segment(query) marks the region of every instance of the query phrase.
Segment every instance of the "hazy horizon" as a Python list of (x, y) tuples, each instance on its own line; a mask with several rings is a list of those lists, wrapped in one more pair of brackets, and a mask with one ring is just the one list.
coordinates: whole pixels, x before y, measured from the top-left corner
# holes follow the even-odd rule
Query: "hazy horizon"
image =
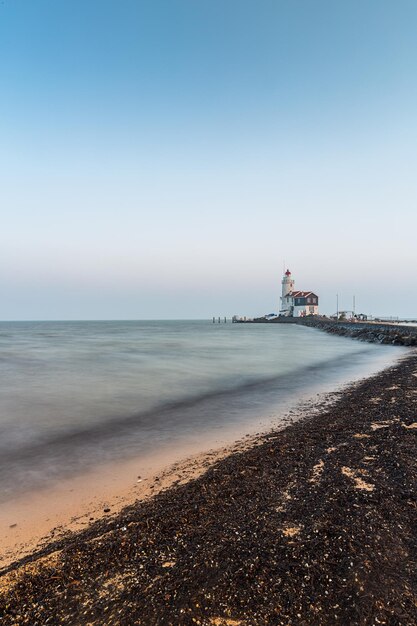
[(202, 319), (233, 314), (252, 316), (278, 311), (283, 263), (291, 269), (297, 288), (318, 293), (321, 313), (334, 314), (338, 292), (340, 309), (350, 309), (355, 295), (357, 312), (380, 316), (417, 317), (416, 265), (417, 199), (417, 49), (415, 0), (355, 0), (345, 3), (282, 0), (193, 2), (189, 0), (98, 1), (6, 0), (0, 5), (0, 67), (2, 82), (0, 105), (0, 204), (2, 216), (0, 258), (1, 320)]

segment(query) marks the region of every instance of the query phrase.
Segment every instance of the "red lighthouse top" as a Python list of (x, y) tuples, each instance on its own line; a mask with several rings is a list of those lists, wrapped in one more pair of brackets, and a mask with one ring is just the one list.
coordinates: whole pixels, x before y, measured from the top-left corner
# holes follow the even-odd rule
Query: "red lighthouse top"
[(286, 276), (290, 276), (291, 274), (291, 273), (288, 268), (285, 273)]

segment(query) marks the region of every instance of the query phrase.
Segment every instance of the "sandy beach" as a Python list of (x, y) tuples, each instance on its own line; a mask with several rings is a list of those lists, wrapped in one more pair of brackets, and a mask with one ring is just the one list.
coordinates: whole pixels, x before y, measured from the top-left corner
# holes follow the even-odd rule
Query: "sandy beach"
[(182, 484), (201, 475), (212, 463), (226, 456), (251, 445), (252, 437), (248, 435), (239, 442), (207, 450), (208, 442), (200, 444), (204, 451), (197, 451), (195, 444), (183, 445), (174, 449), (170, 448), (150, 456), (101, 466), (94, 471), (64, 480), (53, 486), (38, 491), (25, 493), (17, 498), (2, 504), (0, 511), (0, 525), (2, 532), (0, 539), (0, 570), (40, 549), (52, 541), (65, 537), (70, 533), (82, 530), (100, 518), (114, 516), (127, 506), (150, 498), (174, 484)]
[(185, 467), (154, 490), (159, 492), (123, 510), (109, 519), (101, 518), (82, 530), (64, 537), (2, 570), (0, 612), (4, 624), (280, 624), (411, 624), (417, 622), (416, 547), (417, 354), (411, 352), (396, 365), (339, 393), (331, 405), (322, 407), (284, 429), (253, 439), (227, 455), (206, 457), (195, 475), (192, 460), (188, 475)]
[[(224, 428), (220, 436), (195, 438), (173, 446), (168, 445), (146, 455), (99, 466), (86, 473), (68, 478), (36, 491), (29, 490), (1, 505), (0, 510), (0, 571), (40, 550), (51, 542), (67, 537), (71, 533), (83, 530), (101, 518), (115, 517), (124, 507), (150, 498), (174, 485), (183, 484), (202, 475), (213, 463), (227, 456), (248, 449), (259, 441), (260, 433), (272, 431), (269, 419), (258, 419), (253, 425), (250, 432), (242, 436), (242, 428)], [(337, 393), (323, 391), (303, 398), (288, 411), (277, 412), (274, 417), (274, 431), (305, 417), (307, 405), (311, 414), (313, 400), (317, 411), (327, 404), (333, 402)]]

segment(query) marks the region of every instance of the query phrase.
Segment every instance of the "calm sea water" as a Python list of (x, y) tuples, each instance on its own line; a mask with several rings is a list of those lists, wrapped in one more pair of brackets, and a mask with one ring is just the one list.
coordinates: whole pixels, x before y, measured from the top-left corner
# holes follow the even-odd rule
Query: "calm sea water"
[(371, 345), (329, 335), (313, 329), (289, 325), (214, 324), (203, 321), (176, 321), (102, 322), (28, 322), (0, 323), (0, 502), (19, 492), (83, 470), (97, 463), (151, 452), (168, 443), (207, 436), (234, 428), (244, 434), (263, 416), (277, 417), (306, 393), (332, 387), (337, 383), (363, 376), (378, 369), (400, 354), (402, 349)]

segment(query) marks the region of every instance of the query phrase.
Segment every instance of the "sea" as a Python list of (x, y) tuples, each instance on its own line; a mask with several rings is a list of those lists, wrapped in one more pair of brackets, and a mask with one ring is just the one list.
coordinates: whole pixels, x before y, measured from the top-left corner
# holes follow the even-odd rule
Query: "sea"
[(168, 446), (179, 446), (185, 442), (196, 442), (201, 447), (214, 441), (222, 442), (227, 434), (235, 438), (282, 424), (282, 418), (302, 402), (309, 406), (319, 394), (332, 390), (381, 370), (405, 353), (405, 348), (368, 344), (297, 325), (213, 323), (209, 320), (188, 321), (118, 321), (0, 322), (0, 502), (5, 502), (26, 491), (51, 485), (63, 478), (78, 475), (101, 464), (156, 454)]

